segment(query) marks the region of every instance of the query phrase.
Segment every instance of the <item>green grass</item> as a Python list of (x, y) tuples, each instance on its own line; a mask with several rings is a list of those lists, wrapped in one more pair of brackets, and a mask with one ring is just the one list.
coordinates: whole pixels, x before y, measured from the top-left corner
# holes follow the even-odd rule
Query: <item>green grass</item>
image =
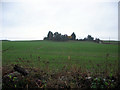
[[(63, 42), (44, 41), (4, 41), (2, 43), (3, 47), (2, 48), (3, 51), (2, 56), (2, 65), (4, 66), (14, 64), (19, 64), (27, 67), (31, 67), (44, 68), (49, 67), (49, 69), (53, 70), (57, 70), (61, 69), (66, 65), (69, 67), (67, 68), (74, 66), (72, 65), (76, 65), (84, 69), (88, 69), (93, 71), (96, 69), (101, 71), (105, 70), (106, 65), (107, 65), (107, 69), (110, 73), (111, 71), (113, 72), (118, 69), (117, 63), (118, 65), (118, 45), (106, 44), (100, 44), (92, 42), (73, 41)], [(46, 62), (48, 61), (49, 63), (47, 64)], [(70, 58), (70, 59), (67, 58), (71, 57)], [(108, 53), (108, 57), (107, 55)], [(40, 56), (40, 60), (39, 58)], [(99, 67), (98, 65), (99, 63)]]

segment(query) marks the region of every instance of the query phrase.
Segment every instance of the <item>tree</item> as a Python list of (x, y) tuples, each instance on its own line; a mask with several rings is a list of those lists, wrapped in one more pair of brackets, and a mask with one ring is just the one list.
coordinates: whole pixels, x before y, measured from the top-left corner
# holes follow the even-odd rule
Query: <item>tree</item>
[(66, 33), (64, 36), (65, 41), (69, 40), (68, 37), (68, 35)]
[(96, 37), (95, 42), (99, 43), (101, 41), (99, 40), (101, 39), (97, 38)]
[(55, 32), (53, 36), (55, 39), (59, 33), (57, 32)]
[[(68, 35), (66, 34), (62, 35), (61, 33), (55, 32), (54, 34), (50, 31), (49, 30), (47, 37), (44, 37), (44, 40), (50, 40), (61, 41), (65, 41), (69, 40)], [(71, 37), (72, 37), (72, 36), (71, 35)]]
[(87, 39), (88, 38), (84, 38), (83, 41), (86, 41)]
[(61, 41), (67, 41), (68, 40), (68, 36), (65, 34), (66, 35), (61, 35)]
[(71, 40), (75, 40), (76, 38), (76, 36), (74, 32), (70, 35), (72, 36)]
[(91, 41), (95, 39), (90, 35), (88, 35), (87, 37), (88, 38), (86, 39)]
[(48, 40), (48, 37), (44, 37), (44, 40)]
[(50, 31), (49, 30), (47, 37), (48, 40), (52, 40), (53, 38), (53, 33)]
[(60, 41), (62, 40), (62, 36), (61, 33), (55, 32), (53, 38), (55, 39), (53, 40)]

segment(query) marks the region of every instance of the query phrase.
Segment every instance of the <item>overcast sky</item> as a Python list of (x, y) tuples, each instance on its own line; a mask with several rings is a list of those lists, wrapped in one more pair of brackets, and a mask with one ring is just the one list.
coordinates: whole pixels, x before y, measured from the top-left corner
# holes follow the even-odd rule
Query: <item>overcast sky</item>
[(0, 32), (1, 37), (0, 38), (4, 39), (15, 40), (41, 40), (46, 36), (47, 36), (48, 31), (57, 32), (64, 34), (71, 35), (73, 31), (79, 39), (86, 37), (87, 37), (88, 34), (94, 36), (92, 37), (103, 39), (105, 40), (110, 38), (112, 40), (118, 40), (118, 0), (92, 0), (90, 3), (90, 0), (2, 0), (0, 6), (2, 7), (1, 11), (2, 19), (2, 29)]

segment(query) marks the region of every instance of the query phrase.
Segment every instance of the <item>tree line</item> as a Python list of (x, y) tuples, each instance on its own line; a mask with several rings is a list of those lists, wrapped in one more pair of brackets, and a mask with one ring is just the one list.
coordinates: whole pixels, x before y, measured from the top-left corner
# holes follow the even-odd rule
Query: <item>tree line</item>
[(67, 34), (62, 35), (61, 33), (55, 32), (53, 35), (53, 32), (49, 31), (47, 35), (48, 36), (44, 38), (44, 40), (48, 40), (61, 41), (65, 41), (72, 40), (76, 40), (76, 36), (74, 32), (70, 35), (72, 36), (68, 36)]
[(74, 32), (69, 36), (66, 34), (62, 35), (62, 34), (57, 32), (53, 33), (54, 32), (49, 31), (46, 38), (45, 36), (44, 39), (44, 40), (48, 40), (59, 41), (66, 41), (70, 40), (83, 41), (93, 41), (99, 43), (101, 40), (98, 38), (93, 39), (95, 38), (93, 37), (90, 35), (89, 35), (83, 39), (76, 39), (76, 36)]

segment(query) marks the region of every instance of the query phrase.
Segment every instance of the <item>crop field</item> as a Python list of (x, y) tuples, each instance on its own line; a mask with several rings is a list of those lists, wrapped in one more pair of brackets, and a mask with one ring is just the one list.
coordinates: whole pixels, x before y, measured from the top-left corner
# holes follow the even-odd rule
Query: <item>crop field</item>
[[(101, 44), (90, 42), (79, 42), (75, 41), (63, 42), (42, 41), (28, 41), (18, 42), (14, 41), (12, 42), (3, 42), (3, 58), (3, 67), (4, 65), (15, 64), (21, 64), (27, 66), (34, 67), (38, 67), (42, 68), (48, 66), (49, 66), (50, 69), (60, 69), (64, 66), (68, 64), (65, 63), (68, 63), (72, 65), (77, 65), (78, 67), (92, 69), (93, 67), (98, 65), (99, 66), (104, 70), (107, 63), (108, 69), (112, 70), (117, 69), (118, 59), (118, 45), (109, 45)], [(49, 64), (48, 65), (44, 64), (45, 62)]]
[(8, 72), (8, 68), (10, 69), (16, 64), (28, 69), (33, 68), (37, 70), (36, 72), (40, 70), (42, 70), (48, 72), (48, 74), (55, 72), (59, 73), (60, 72), (66, 70), (70, 71), (74, 70), (81, 70), (81, 72), (89, 72), (93, 74), (99, 73), (99, 74), (107, 72), (107, 74), (112, 75), (116, 74), (116, 73), (118, 69), (118, 45), (112, 44), (101, 44), (93, 42), (81, 41), (70, 41), (64, 42), (46, 41), (3, 41), (2, 44), (2, 65), (4, 70), (3, 72), (3, 76), (7, 70)]

